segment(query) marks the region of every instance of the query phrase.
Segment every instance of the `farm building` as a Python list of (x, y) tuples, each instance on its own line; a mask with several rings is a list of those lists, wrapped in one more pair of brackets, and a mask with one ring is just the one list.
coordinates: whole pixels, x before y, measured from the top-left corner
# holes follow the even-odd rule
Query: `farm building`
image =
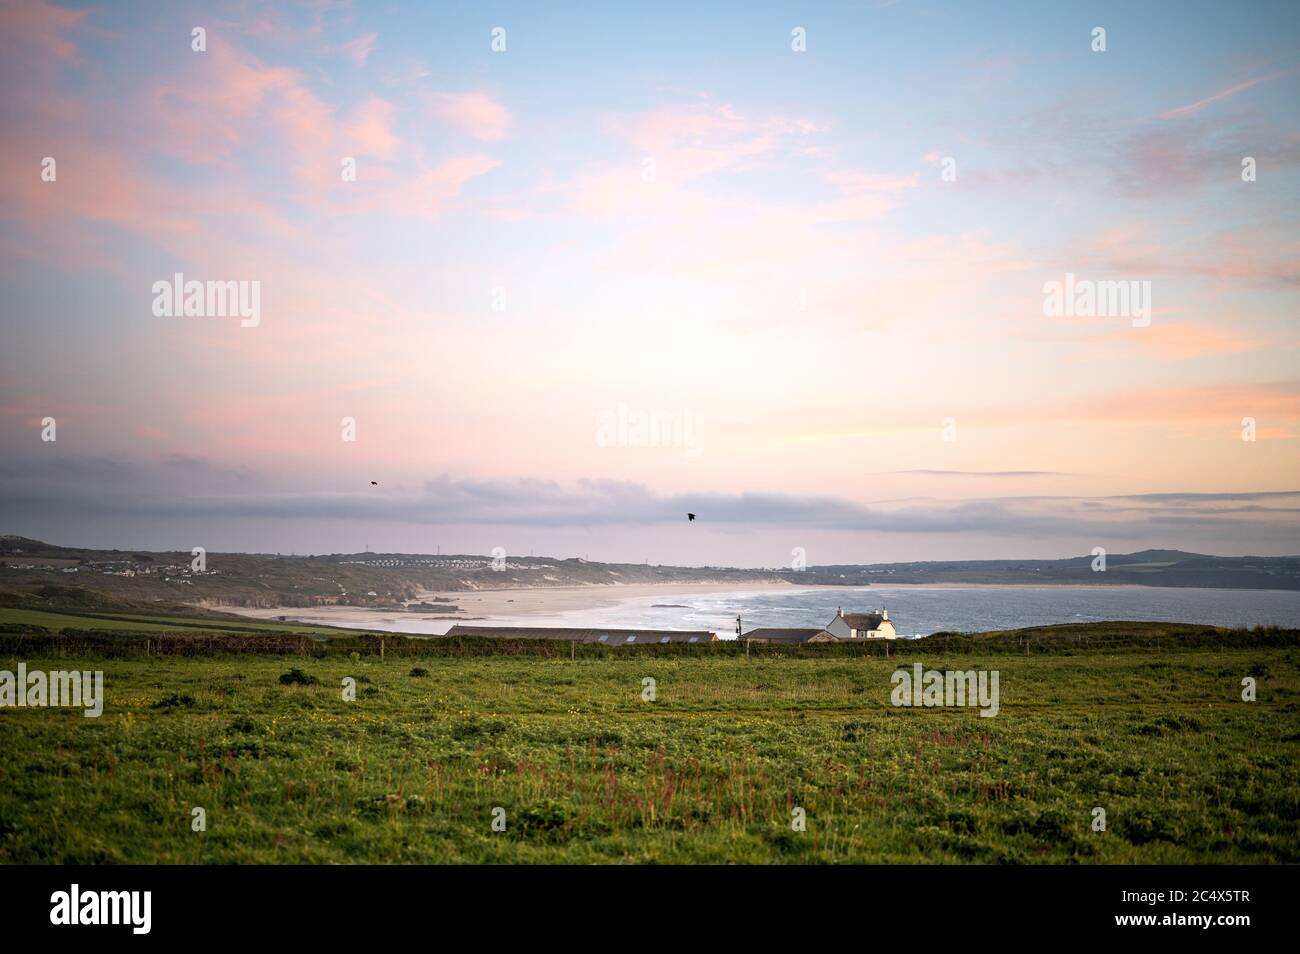
[(806, 643), (826, 631), (817, 629), (764, 628), (759, 628), (745, 632), (741, 638), (772, 643), (787, 644)]
[(465, 636), (513, 639), (530, 639), (600, 643), (612, 645), (713, 642), (718, 638), (712, 631), (668, 631), (598, 628), (526, 627), (471, 626), (456, 624), (448, 631), (447, 636)]
[(743, 634), (742, 638), (773, 643), (789, 644), (852, 641), (871, 639), (897, 639), (895, 628), (885, 609), (868, 613), (844, 613), (840, 607), (836, 615), (828, 625), (821, 629), (804, 628), (800, 629), (762, 628), (751, 630)]

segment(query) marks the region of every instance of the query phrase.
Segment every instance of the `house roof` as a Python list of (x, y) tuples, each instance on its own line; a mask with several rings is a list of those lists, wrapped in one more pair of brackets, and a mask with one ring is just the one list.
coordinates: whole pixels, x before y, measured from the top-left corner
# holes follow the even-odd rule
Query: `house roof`
[(885, 617), (880, 613), (846, 613), (842, 617), (851, 629), (868, 631), (879, 629)]
[(793, 643), (804, 643), (824, 630), (814, 628), (809, 629), (793, 628), (759, 628), (747, 632), (742, 635), (742, 639), (752, 639), (770, 642)]
[(673, 643), (682, 642), (711, 642), (717, 639), (716, 634), (710, 631), (639, 630), (631, 629), (539, 627), (516, 627), (470, 626), (458, 624), (452, 626), (446, 636), (489, 637), (511, 639), (532, 639), (566, 641), (598, 642), (613, 645)]

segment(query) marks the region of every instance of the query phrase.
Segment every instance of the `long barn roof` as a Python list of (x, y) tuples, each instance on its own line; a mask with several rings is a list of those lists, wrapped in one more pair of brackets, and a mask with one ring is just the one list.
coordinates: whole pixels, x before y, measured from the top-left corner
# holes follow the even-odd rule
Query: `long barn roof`
[(612, 645), (649, 644), (676, 642), (711, 642), (717, 639), (716, 634), (710, 631), (647, 630), (604, 628), (521, 627), (470, 626), (456, 624), (448, 631), (447, 636), (460, 636), (593, 642), (598, 642)]
[(742, 634), (742, 639), (752, 639), (770, 642), (793, 643), (807, 642), (810, 638), (824, 631), (818, 628), (758, 628)]

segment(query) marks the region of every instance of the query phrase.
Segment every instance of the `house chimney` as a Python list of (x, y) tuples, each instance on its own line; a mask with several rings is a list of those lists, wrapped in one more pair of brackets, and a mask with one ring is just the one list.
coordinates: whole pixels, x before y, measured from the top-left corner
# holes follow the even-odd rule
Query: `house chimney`
[(882, 621), (887, 621), (889, 618), (887, 609), (882, 608)]
[(837, 617), (842, 618), (843, 616), (843, 612), (842, 607), (838, 607), (837, 610)]

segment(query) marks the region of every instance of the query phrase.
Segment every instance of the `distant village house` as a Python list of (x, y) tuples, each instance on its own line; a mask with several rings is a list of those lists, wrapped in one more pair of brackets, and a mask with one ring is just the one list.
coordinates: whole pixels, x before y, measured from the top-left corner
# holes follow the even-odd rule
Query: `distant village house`
[(821, 629), (775, 628), (757, 628), (744, 633), (741, 638), (772, 643), (792, 644), (830, 642), (848, 642), (872, 639), (897, 639), (896, 629), (886, 609), (864, 613), (844, 613), (841, 606), (829, 624)]

